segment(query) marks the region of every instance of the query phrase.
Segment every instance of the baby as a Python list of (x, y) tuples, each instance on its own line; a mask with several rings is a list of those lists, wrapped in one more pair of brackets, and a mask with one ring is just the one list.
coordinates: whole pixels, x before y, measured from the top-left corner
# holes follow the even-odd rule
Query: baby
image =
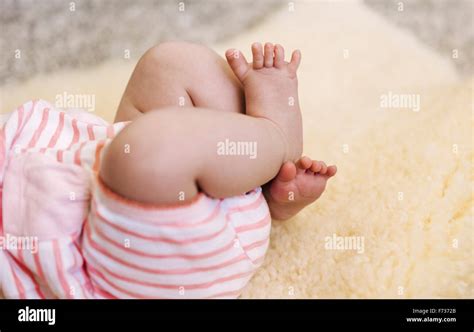
[[(236, 298), (263, 261), (268, 246), (271, 218), (282, 220), (290, 218), (322, 195), (328, 179), (336, 173), (336, 167), (302, 156), (302, 120), (299, 106), (296, 75), (301, 57), (300, 51), (293, 52), (290, 62), (285, 62), (284, 47), (268, 43), (251, 45), (253, 60), (250, 64), (238, 50), (226, 51), (227, 63), (215, 53), (203, 46), (179, 42), (160, 44), (146, 52), (137, 64), (119, 106), (114, 125), (109, 125), (91, 114), (64, 112), (43, 101), (25, 104), (12, 114), (4, 126), (1, 137), (0, 180), (3, 190), (1, 236), (12, 235), (19, 238), (38, 237), (39, 243), (36, 252), (13, 248), (0, 252), (0, 286), (7, 298)], [(254, 155), (217, 153), (221, 142), (252, 143), (257, 147)]]

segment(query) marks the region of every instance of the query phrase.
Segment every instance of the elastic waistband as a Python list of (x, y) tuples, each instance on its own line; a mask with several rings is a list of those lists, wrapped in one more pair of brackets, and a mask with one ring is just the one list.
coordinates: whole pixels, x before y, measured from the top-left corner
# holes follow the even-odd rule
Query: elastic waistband
[(214, 210), (220, 204), (221, 200), (211, 198), (201, 192), (190, 200), (182, 203), (170, 204), (150, 204), (141, 202), (124, 197), (110, 189), (103, 181), (97, 173), (95, 173), (93, 183), (93, 198), (99, 208), (105, 208), (113, 213), (125, 216), (129, 218), (137, 219), (142, 221), (157, 222), (165, 220), (181, 222), (188, 219), (191, 223), (195, 220), (199, 220), (208, 215), (210, 210)]

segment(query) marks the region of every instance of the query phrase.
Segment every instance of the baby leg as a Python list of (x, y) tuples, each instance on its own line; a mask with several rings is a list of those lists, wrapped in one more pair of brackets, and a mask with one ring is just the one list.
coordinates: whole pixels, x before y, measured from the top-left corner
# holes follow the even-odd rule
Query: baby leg
[[(275, 177), (282, 163), (288, 159), (288, 152), (285, 147), (286, 143), (281, 131), (272, 121), (262, 118), (256, 118), (233, 112), (223, 112), (210, 109), (185, 107), (169, 107), (147, 113), (133, 121), (119, 133), (105, 150), (100, 169), (100, 177), (112, 190), (125, 197), (146, 203), (177, 203), (192, 199), (200, 190), (214, 197), (223, 198), (242, 194), (259, 186)], [(257, 158), (247, 155), (219, 154), (219, 143), (227, 142), (247, 142), (254, 145), (258, 154)]]
[[(115, 121), (126, 121), (131, 120), (150, 110), (161, 108), (171, 105), (182, 106), (198, 106), (211, 108), (217, 110), (245, 113), (245, 103), (242, 86), (223, 59), (213, 51), (201, 45), (179, 42), (162, 43), (152, 48), (140, 59), (124, 94)], [(281, 215), (288, 215), (287, 210), (294, 210), (291, 206), (271, 203), (275, 201), (270, 193), (286, 188), (288, 183), (274, 180), (264, 185), (264, 193), (274, 217), (282, 219)], [(177, 195), (176, 190), (185, 188), (186, 198), (192, 197), (197, 190), (195, 182), (188, 186), (171, 181), (166, 188), (178, 187), (168, 192), (171, 197), (164, 197), (165, 201), (174, 201)], [(208, 193), (222, 198), (227, 191), (220, 189)], [(133, 187), (133, 181), (129, 181), (129, 188), (123, 192), (139, 191), (140, 186)], [(279, 178), (284, 177), (284, 165), (279, 172)], [(291, 204), (300, 206), (299, 201), (295, 200)], [(219, 183), (217, 176), (212, 183)], [(178, 110), (183, 109), (175, 106), (173, 109)], [(136, 197), (135, 192), (128, 197)], [(122, 182), (126, 182), (126, 178), (121, 178)], [(162, 201), (154, 198), (151, 201)], [(122, 183), (120, 186), (127, 186)]]
[(201, 45), (184, 42), (167, 42), (158, 45), (148, 50), (139, 61), (130, 79), (119, 106), (115, 121), (129, 121), (148, 111), (168, 106), (213, 108), (211, 109), (244, 113), (244, 97), (241, 85), (232, 72), (225, 60), (212, 50)]

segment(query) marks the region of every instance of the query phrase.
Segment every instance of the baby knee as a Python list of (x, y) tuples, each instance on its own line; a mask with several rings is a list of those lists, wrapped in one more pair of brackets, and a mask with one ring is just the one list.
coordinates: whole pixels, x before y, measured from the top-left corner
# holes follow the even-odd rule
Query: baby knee
[(215, 57), (215, 53), (210, 49), (202, 45), (188, 42), (178, 41), (167, 41), (169, 42), (164, 42), (152, 47), (143, 55), (142, 60), (148, 63), (153, 63), (154, 65), (170, 67), (174, 69), (182, 69), (183, 65), (190, 64), (190, 65), (194, 64), (197, 58), (201, 59)]
[(146, 62), (155, 63), (156, 65), (160, 65), (174, 63), (178, 61), (183, 55), (189, 47), (188, 43), (180, 42), (164, 42), (154, 46), (146, 51), (142, 57), (142, 61), (145, 60)]

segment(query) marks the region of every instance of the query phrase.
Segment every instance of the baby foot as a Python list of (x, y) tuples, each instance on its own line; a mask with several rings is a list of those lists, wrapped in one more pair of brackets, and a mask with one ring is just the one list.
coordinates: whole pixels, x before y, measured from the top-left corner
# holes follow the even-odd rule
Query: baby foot
[(273, 219), (285, 220), (293, 216), (306, 206), (310, 204), (320, 197), (324, 190), (328, 179), (336, 174), (337, 170), (335, 165), (327, 167), (325, 163), (321, 161), (314, 161), (307, 157), (301, 157), (296, 164), (292, 162), (286, 162), (281, 168), (278, 174), (265, 189), (265, 194)]
[(287, 144), (287, 160), (296, 160), (301, 156), (302, 148), (302, 120), (298, 100), (297, 77), (296, 73), (302, 56), (299, 51), (294, 51), (290, 62), (285, 62), (284, 48), (277, 44), (265, 43), (264, 51), (260, 43), (252, 44), (253, 63), (248, 63), (240, 51), (231, 49), (226, 52), (226, 57), (229, 64), (234, 73), (243, 85), (246, 99), (246, 115), (265, 118), (277, 125), (282, 133)]

